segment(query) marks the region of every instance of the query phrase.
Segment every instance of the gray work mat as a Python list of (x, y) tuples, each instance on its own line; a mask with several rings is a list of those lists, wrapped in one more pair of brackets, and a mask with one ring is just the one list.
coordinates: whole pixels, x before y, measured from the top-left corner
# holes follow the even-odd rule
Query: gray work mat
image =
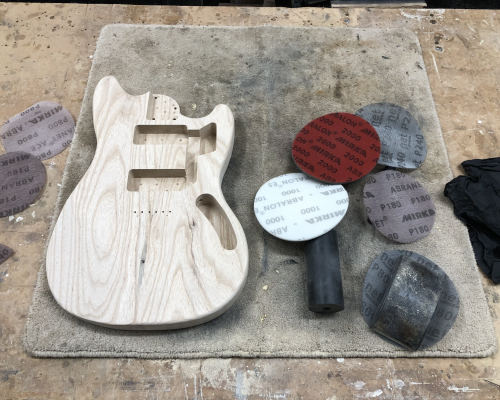
[[(190, 117), (205, 116), (219, 103), (227, 104), (234, 113), (236, 136), (233, 154), (223, 182), (224, 196), (242, 224), (247, 237), (250, 254), (249, 277), (241, 296), (227, 312), (211, 322), (192, 328), (175, 331), (136, 332), (113, 330), (93, 325), (74, 318), (59, 307), (50, 293), (42, 263), (24, 336), (25, 348), (31, 355), (45, 357), (132, 357), (155, 358), (240, 357), (482, 357), (492, 354), (496, 346), (493, 326), (466, 229), (454, 216), (451, 203), (442, 195), (444, 186), (452, 177), (439, 123), (417, 37), (408, 30), (346, 29), (259, 27), (243, 28), (110, 25), (104, 28), (99, 39), (95, 56), (55, 212), (56, 219), (65, 201), (91, 163), (96, 143), (92, 120), (92, 99), (95, 86), (102, 77), (113, 74), (127, 92), (136, 95), (150, 91), (171, 96), (180, 104), (182, 113)], [(428, 156), (421, 169), (408, 173), (425, 186), (437, 206), (437, 217), (433, 232), (423, 240), (406, 246), (389, 241), (368, 224), (362, 197), (363, 179), (346, 187), (350, 197), (350, 208), (338, 228), (346, 309), (335, 315), (317, 315), (308, 311), (307, 304), (303, 244), (282, 241), (266, 233), (257, 222), (253, 210), (254, 195), (264, 182), (278, 175), (297, 171), (291, 157), (291, 144), (296, 133), (312, 119), (331, 112), (354, 112), (364, 105), (378, 102), (389, 102), (403, 106), (415, 116), (427, 140)], [(381, 251), (406, 248), (421, 254), (437, 263), (454, 282), (461, 298), (461, 308), (455, 325), (442, 341), (425, 351), (411, 352), (394, 347), (370, 331), (361, 314), (363, 281), (370, 264)]]

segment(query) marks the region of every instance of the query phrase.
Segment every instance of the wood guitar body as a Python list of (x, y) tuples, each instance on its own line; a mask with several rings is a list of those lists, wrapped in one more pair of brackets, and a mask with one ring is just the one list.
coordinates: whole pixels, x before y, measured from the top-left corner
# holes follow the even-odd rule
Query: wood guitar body
[(51, 235), (46, 261), (49, 286), (57, 302), (71, 314), (96, 324), (118, 329), (178, 329), (203, 323), (220, 315), (232, 305), (244, 287), (248, 270), (248, 247), (242, 227), (223, 197), (221, 182), (231, 155), (234, 139), (234, 120), (230, 108), (220, 104), (207, 117), (196, 119), (188, 118), (180, 114), (178, 104), (168, 96), (147, 94), (140, 96), (131, 96), (124, 91), (113, 76), (102, 78), (95, 90), (93, 107), (94, 125), (97, 137), (97, 148), (92, 164), (65, 204)]

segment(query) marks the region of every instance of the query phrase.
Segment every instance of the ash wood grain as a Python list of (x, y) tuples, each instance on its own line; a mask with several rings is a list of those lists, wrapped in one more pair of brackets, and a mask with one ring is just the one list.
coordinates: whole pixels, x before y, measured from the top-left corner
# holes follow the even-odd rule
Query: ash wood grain
[(95, 89), (93, 107), (97, 146), (92, 164), (66, 203), (54, 228), (47, 251), (47, 275), (50, 288), (56, 300), (65, 310), (82, 319), (108, 327), (126, 329), (176, 329), (203, 323), (221, 314), (231, 306), (243, 289), (248, 269), (248, 248), (242, 227), (224, 199), (220, 185), (232, 152), (234, 137), (234, 121), (230, 108), (220, 104), (205, 118), (191, 119), (180, 114), (178, 104), (167, 96), (148, 94), (133, 97), (124, 91), (114, 77), (104, 77)]

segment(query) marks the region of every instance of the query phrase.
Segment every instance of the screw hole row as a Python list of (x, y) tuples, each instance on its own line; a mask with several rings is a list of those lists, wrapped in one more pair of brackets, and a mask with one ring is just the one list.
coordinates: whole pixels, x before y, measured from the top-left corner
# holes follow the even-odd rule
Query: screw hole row
[[(158, 212), (159, 211), (154, 211), (153, 214), (157, 214)], [(141, 214), (145, 213), (146, 212), (145, 211), (140, 211)], [(151, 214), (151, 211), (148, 211), (147, 213)], [(165, 211), (161, 211), (161, 213), (165, 213)], [(135, 214), (139, 212), (135, 211), (134, 211)], [(171, 211), (168, 211), (168, 213), (171, 213)]]

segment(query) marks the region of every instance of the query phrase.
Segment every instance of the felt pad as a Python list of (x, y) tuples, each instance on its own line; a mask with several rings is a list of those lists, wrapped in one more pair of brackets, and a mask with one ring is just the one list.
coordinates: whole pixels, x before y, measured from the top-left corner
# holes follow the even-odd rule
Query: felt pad
[(0, 156), (0, 217), (4, 217), (16, 214), (24, 210), (38, 198), (41, 194), (45, 185), (46, 179), (46, 173), (45, 166), (34, 156), (30, 154), (21, 152), (13, 152)]
[(320, 181), (328, 183), (346, 183), (356, 181), (370, 172), (376, 165), (380, 155), (380, 140), (374, 128), (362, 118), (348, 113), (333, 113), (318, 118), (307, 124), (297, 135), (294, 140), (292, 150), (292, 156), (295, 163), (303, 172)]
[(0, 137), (3, 145), (8, 152), (25, 152), (30, 153), (40, 160), (50, 159), (61, 152), (70, 145), (73, 137), (75, 127), (75, 123), (73, 118), (68, 110), (59, 104), (51, 101), (42, 101), (32, 106), (5, 122), (0, 131)]
[(1, 264), (5, 261), (14, 253), (13, 249), (12, 249), (5, 245), (1, 244), (0, 245), (0, 264)]
[(386, 237), (400, 243), (410, 243), (424, 238), (430, 234), (436, 217), (436, 208), (427, 190), (418, 182), (408, 175), (394, 170), (386, 170), (369, 177), (363, 191), (363, 198), (368, 217), (376, 229)]
[[(222, 182), (223, 195), (243, 227), (249, 249), (249, 268), (247, 284), (233, 306), (218, 318), (193, 328), (169, 331), (145, 332), (118, 331), (90, 324), (65, 312), (51, 296), (43, 260), (26, 326), (24, 345), (30, 354), (42, 357), (137, 357), (142, 358), (285, 357), (484, 357), (492, 354), (497, 344), (487, 302), (466, 229), (454, 215), (450, 201), (442, 195), (443, 188), (452, 176), (426, 71), (416, 65), (425, 65), (417, 36), (406, 29), (296, 28), (270, 26), (248, 27), (204, 27), (133, 25), (112, 24), (103, 29), (98, 43), (54, 215), (55, 220), (66, 201), (94, 158), (96, 143), (92, 114), (92, 99), (95, 87), (102, 77), (113, 74), (129, 93), (137, 95), (150, 91), (170, 96), (178, 102), (182, 114), (195, 118), (209, 114), (218, 103), (228, 104), (234, 116), (235, 134), (233, 153)], [(417, 118), (433, 156), (411, 174), (427, 188), (437, 207), (436, 228), (428, 238), (400, 247), (420, 253), (436, 262), (453, 280), (464, 304), (454, 326), (442, 341), (425, 351), (410, 352), (383, 341), (371, 331), (360, 313), (364, 276), (373, 259), (392, 244), (388, 239), (376, 233), (367, 220), (362, 199), (363, 187), (368, 176), (346, 186), (350, 198), (349, 211), (336, 228), (340, 252), (345, 310), (335, 315), (317, 315), (307, 310), (306, 264), (303, 243), (284, 241), (264, 232), (253, 212), (255, 195), (264, 182), (276, 176), (298, 171), (290, 155), (293, 140), (299, 129), (317, 116), (328, 114), (335, 110), (358, 110), (363, 104), (387, 101), (404, 106)]]
[[(392, 250), (384, 252), (377, 256), (370, 266), (366, 275), (363, 288), (362, 313), (366, 323), (370, 326), (374, 326), (376, 320), (379, 316), (379, 310), (382, 304), (386, 299), (386, 292), (390, 290), (394, 278), (397, 273), (401, 257), (407, 258), (418, 264), (419, 268), (427, 270), (429, 274), (442, 278), (440, 294), (431, 317), (428, 312), (423, 318), (418, 312), (419, 302), (423, 301), (420, 296), (412, 296), (411, 291), (402, 289), (398, 292), (393, 292), (392, 300), (407, 301), (408, 305), (406, 318), (414, 319), (425, 318), (429, 320), (427, 329), (418, 331), (418, 340), (409, 343), (417, 346), (420, 351), (436, 344), (445, 336), (454, 324), (459, 312), (460, 304), (459, 296), (454, 284), (445, 272), (436, 264), (418, 253), (407, 251)], [(392, 308), (391, 323), (401, 328), (409, 326), (404, 324), (404, 318), (397, 314), (396, 308)], [(403, 294), (401, 300), (396, 298)], [(415, 302), (412, 308), (410, 302)], [(430, 298), (428, 302), (435, 302)], [(405, 282), (411, 282), (410, 278)], [(432, 284), (432, 278), (428, 281)], [(426, 291), (430, 293), (431, 289)], [(415, 331), (413, 335), (417, 336)]]
[(366, 106), (358, 110), (355, 114), (365, 119), (376, 129), (381, 141), (381, 155), (378, 161), (379, 164), (400, 168), (413, 169), (420, 167), (427, 155), (427, 147), (425, 139), (415, 118), (406, 110), (402, 107), (391, 103), (375, 103)]
[(267, 232), (283, 240), (296, 241), (303, 241), (313, 239), (331, 230), (339, 223), (346, 213), (349, 202), (348, 194), (341, 185), (325, 185), (314, 180), (302, 173), (292, 173), (273, 178), (260, 187), (254, 201), (254, 211), (258, 221)]

